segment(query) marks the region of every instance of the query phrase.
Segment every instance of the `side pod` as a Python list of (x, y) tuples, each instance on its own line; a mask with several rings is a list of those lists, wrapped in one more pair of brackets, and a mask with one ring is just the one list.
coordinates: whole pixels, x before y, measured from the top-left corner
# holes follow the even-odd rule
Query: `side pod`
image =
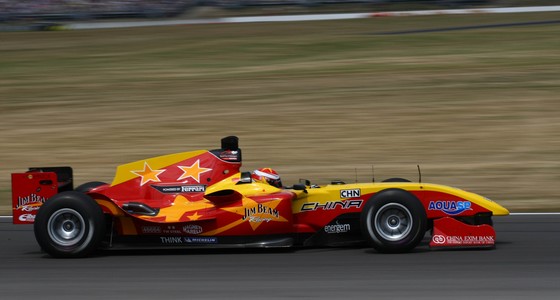
[(469, 225), (455, 219), (448, 217), (434, 220), (434, 225), (430, 247), (494, 247), (495, 244), (496, 234), (493, 228), (489, 225)]

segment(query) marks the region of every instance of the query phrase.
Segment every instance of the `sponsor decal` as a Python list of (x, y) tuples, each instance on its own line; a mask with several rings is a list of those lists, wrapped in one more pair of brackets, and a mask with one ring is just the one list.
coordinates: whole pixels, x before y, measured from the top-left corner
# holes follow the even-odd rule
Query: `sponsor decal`
[(24, 212), (30, 212), (41, 209), (40, 208), (40, 206), (36, 205), (25, 205), (18, 208), (19, 209)]
[(248, 218), (249, 222), (258, 223), (265, 222), (269, 223), (268, 222), (272, 221), (272, 218), (265, 218), (257, 216), (251, 216), (249, 217)]
[(141, 229), (142, 233), (145, 234), (158, 234), (162, 233), (162, 230), (160, 226), (142, 226)]
[(351, 225), (349, 224), (339, 224), (337, 220), (336, 224), (328, 225), (325, 226), (324, 229), (325, 232), (331, 234), (343, 233), (347, 232), (351, 230)]
[(214, 244), (218, 243), (218, 241), (216, 237), (160, 237), (161, 243), (164, 244), (172, 245), (181, 244)]
[(361, 196), (361, 190), (359, 189), (350, 189), (348, 190), (340, 190), (340, 198), (356, 198)]
[(435, 244), (458, 245), (494, 245), (495, 241), (493, 236), (455, 236), (433, 235), (432, 240)]
[(359, 208), (362, 206), (363, 200), (343, 200), (341, 201), (328, 201), (323, 204), (316, 202), (304, 203), (301, 208), (301, 211), (306, 211), (325, 210), (344, 209)]
[[(30, 206), (31, 204), (40, 203), (44, 203), (47, 199), (47, 198), (33, 193), (28, 196), (24, 197), (19, 197), (18, 195), (18, 202), (16, 208), (17, 209), (24, 208), (22, 207), (27, 207), (26, 209), (36, 210), (40, 207), (37, 206), (37, 208), (31, 209), (32, 206)], [(26, 211), (31, 211), (29, 210), (23, 210)]]
[[(239, 215), (241, 217), (233, 224), (245, 224), (244, 227), (248, 223), (253, 230), (257, 230), (262, 224), (270, 222), (288, 222), (288, 220), (282, 216), (277, 208), (284, 199), (278, 199), (260, 202), (254, 200), (249, 198), (242, 198), (242, 206), (224, 207), (219, 209)], [(227, 226), (220, 228), (213, 231), (222, 232)], [(291, 203), (286, 202), (286, 206)]]
[(19, 221), (24, 222), (34, 222), (35, 218), (35, 215), (29, 214), (23, 214), (18, 217)]
[(184, 226), (183, 227), (183, 231), (184, 233), (196, 235), (202, 233), (203, 231), (202, 227), (198, 225), (186, 225)]
[(249, 220), (249, 222), (270, 222), (273, 218), (278, 220), (279, 216), (279, 211), (262, 204), (257, 204), (259, 205), (249, 208), (244, 208), (244, 215), (241, 220)]
[(434, 235), (432, 239), (433, 242), (437, 244), (444, 244), (446, 239), (445, 240), (445, 236), (441, 235)]
[(463, 213), (464, 211), (471, 210), (471, 201), (430, 201), (428, 208), (428, 210), (436, 210), (441, 211), (449, 215), (457, 215)]
[(214, 244), (218, 242), (217, 238), (215, 237), (186, 237), (185, 239), (186, 243), (190, 243), (207, 244)]
[(166, 186), (162, 186), (152, 185), (150, 186), (162, 193), (167, 194), (188, 193), (192, 193), (205, 192), (206, 190), (206, 185), (202, 185), (198, 184), (200, 185), (186, 185)]
[(181, 230), (176, 228), (175, 226), (170, 225), (162, 229), (162, 233), (167, 234), (182, 234)]
[(225, 161), (237, 161), (239, 156), (238, 155), (239, 151), (225, 150), (227, 151), (221, 151), (223, 152), (219, 153), (219, 158)]

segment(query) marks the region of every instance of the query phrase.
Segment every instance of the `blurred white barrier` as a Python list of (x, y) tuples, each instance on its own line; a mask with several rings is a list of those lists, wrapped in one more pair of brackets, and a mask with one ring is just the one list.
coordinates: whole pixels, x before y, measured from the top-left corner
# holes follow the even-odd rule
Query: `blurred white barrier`
[(306, 21), (354, 19), (377, 17), (406, 16), (435, 15), (450, 14), (473, 14), (496, 13), (517, 13), (540, 12), (549, 12), (560, 11), (560, 5), (558, 6), (513, 7), (501, 8), (463, 9), (437, 10), (403, 11), (360, 13), (326, 14), (295, 15), (275, 16), (232, 17), (223, 18), (201, 19), (169, 20), (155, 21), (112, 22), (71, 23), (64, 26), (68, 29), (78, 30), (83, 29), (122, 28), (135, 27), (162, 26), (184, 25), (205, 24), (230, 23), (247, 23), (270, 22), (283, 22)]

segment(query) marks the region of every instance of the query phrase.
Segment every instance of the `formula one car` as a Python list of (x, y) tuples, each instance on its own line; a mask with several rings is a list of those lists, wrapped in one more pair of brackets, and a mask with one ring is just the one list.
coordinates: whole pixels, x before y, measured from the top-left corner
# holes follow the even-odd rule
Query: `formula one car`
[[(431, 233), (430, 247), (494, 247), (496, 235), (492, 225), (492, 216), (509, 215), (508, 210), (496, 203), (479, 195), (447, 186), (409, 181), (397, 178), (381, 182), (347, 184), (338, 180), (322, 186), (312, 185), (306, 180), (289, 187), (279, 185), (279, 177), (274, 174), (240, 172), (242, 158), (237, 136), (222, 138), (221, 149), (186, 152), (151, 158), (118, 166), (113, 183), (90, 182), (73, 189), (71, 167), (31, 168), (28, 172), (12, 174), (13, 204), (13, 223), (34, 223), (34, 233), (41, 248), (53, 257), (84, 257), (97, 249), (140, 248), (217, 247), (296, 247), (339, 246), (367, 243), (380, 252), (394, 253), (411, 251), (421, 242), (427, 231)], [(272, 185), (263, 179), (277, 179)]]

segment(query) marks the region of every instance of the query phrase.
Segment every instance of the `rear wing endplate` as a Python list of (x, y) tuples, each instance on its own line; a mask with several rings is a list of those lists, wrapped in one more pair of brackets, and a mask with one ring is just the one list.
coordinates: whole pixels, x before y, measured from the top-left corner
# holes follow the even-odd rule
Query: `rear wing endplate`
[(42, 168), (31, 168), (25, 173), (11, 173), (12, 193), (12, 211), (14, 224), (31, 224), (35, 221), (35, 216), (41, 205), (50, 198), (59, 192), (73, 190), (73, 173), (71, 167), (46, 167)]

